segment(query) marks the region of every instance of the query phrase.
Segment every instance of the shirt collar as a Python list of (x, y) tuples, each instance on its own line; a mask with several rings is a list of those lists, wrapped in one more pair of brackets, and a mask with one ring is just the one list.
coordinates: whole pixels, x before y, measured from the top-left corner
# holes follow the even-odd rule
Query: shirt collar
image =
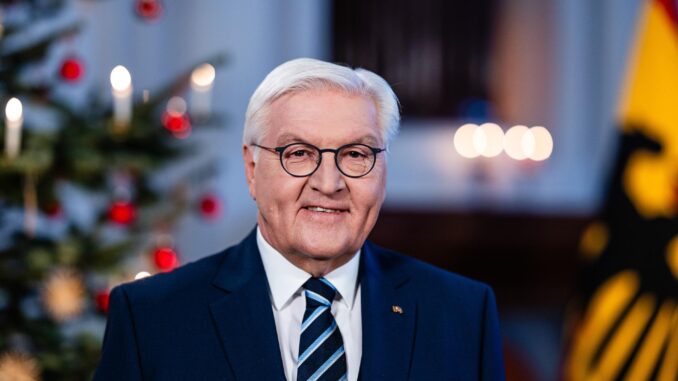
[[(273, 303), (274, 309), (279, 310), (284, 308), (301, 289), (303, 285), (311, 276), (310, 274), (292, 264), (265, 240), (257, 225), (257, 243), (269, 285), (269, 290)], [(338, 301), (345, 304), (349, 309), (353, 309), (357, 288), (360, 251), (359, 249), (354, 256), (347, 263), (325, 275), (326, 279), (335, 286), (340, 297)]]

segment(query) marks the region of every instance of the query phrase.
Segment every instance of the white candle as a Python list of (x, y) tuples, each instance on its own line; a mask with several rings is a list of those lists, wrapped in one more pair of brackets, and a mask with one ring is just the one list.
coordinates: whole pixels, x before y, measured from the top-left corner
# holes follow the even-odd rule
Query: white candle
[(13, 159), (18, 156), (20, 150), (21, 140), (21, 132), (23, 121), (23, 110), (21, 102), (16, 98), (12, 98), (6, 103), (5, 114), (5, 154), (8, 159)]
[(191, 86), (192, 90), (191, 95), (191, 104), (190, 111), (193, 118), (197, 120), (202, 119), (208, 119), (211, 113), (211, 97), (212, 89), (215, 77), (215, 68), (207, 62), (193, 70), (191, 77)]
[(111, 71), (110, 78), (114, 102), (113, 113), (113, 117), (114, 129), (119, 132), (122, 132), (128, 128), (132, 115), (132, 94), (133, 90), (131, 76), (129, 72), (124, 66), (118, 65)]

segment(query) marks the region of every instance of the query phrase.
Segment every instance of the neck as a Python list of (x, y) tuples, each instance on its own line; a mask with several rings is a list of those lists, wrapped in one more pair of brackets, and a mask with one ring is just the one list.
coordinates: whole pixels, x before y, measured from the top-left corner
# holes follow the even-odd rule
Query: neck
[(318, 260), (300, 253), (290, 254), (278, 250), (282, 256), (286, 258), (292, 264), (317, 278), (323, 277), (338, 268), (342, 266), (351, 260), (355, 254), (355, 253), (348, 255), (343, 255), (339, 258)]
[(259, 229), (265, 241), (276, 251), (292, 264), (297, 267), (317, 278), (323, 277), (338, 268), (349, 262), (356, 254), (358, 250), (335, 254), (318, 254), (302, 252), (293, 248), (281, 245), (269, 235), (266, 229), (260, 224)]

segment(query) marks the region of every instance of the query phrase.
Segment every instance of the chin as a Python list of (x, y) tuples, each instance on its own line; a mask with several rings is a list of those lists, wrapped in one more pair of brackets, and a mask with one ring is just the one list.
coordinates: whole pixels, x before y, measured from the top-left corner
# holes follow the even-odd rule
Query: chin
[(358, 248), (353, 249), (353, 245), (346, 239), (338, 238), (336, 234), (331, 235), (315, 235), (308, 237), (303, 237), (300, 241), (298, 246), (301, 252), (315, 259), (333, 259), (348, 253), (352, 254), (358, 250)]

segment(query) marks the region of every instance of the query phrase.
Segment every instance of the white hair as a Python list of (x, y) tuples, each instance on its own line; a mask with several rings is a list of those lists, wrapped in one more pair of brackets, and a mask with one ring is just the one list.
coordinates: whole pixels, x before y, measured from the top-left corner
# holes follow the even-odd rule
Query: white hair
[(386, 81), (378, 75), (372, 72), (361, 68), (355, 69), (311, 58), (298, 58), (281, 64), (270, 72), (257, 88), (251, 97), (247, 109), (243, 137), (243, 144), (247, 145), (260, 142), (266, 132), (268, 106), (277, 99), (287, 94), (307, 90), (328, 88), (337, 89), (346, 93), (364, 95), (370, 97), (375, 103), (377, 109), (379, 126), (382, 140), (386, 145), (397, 133), (400, 120), (399, 104), (396, 95)]

